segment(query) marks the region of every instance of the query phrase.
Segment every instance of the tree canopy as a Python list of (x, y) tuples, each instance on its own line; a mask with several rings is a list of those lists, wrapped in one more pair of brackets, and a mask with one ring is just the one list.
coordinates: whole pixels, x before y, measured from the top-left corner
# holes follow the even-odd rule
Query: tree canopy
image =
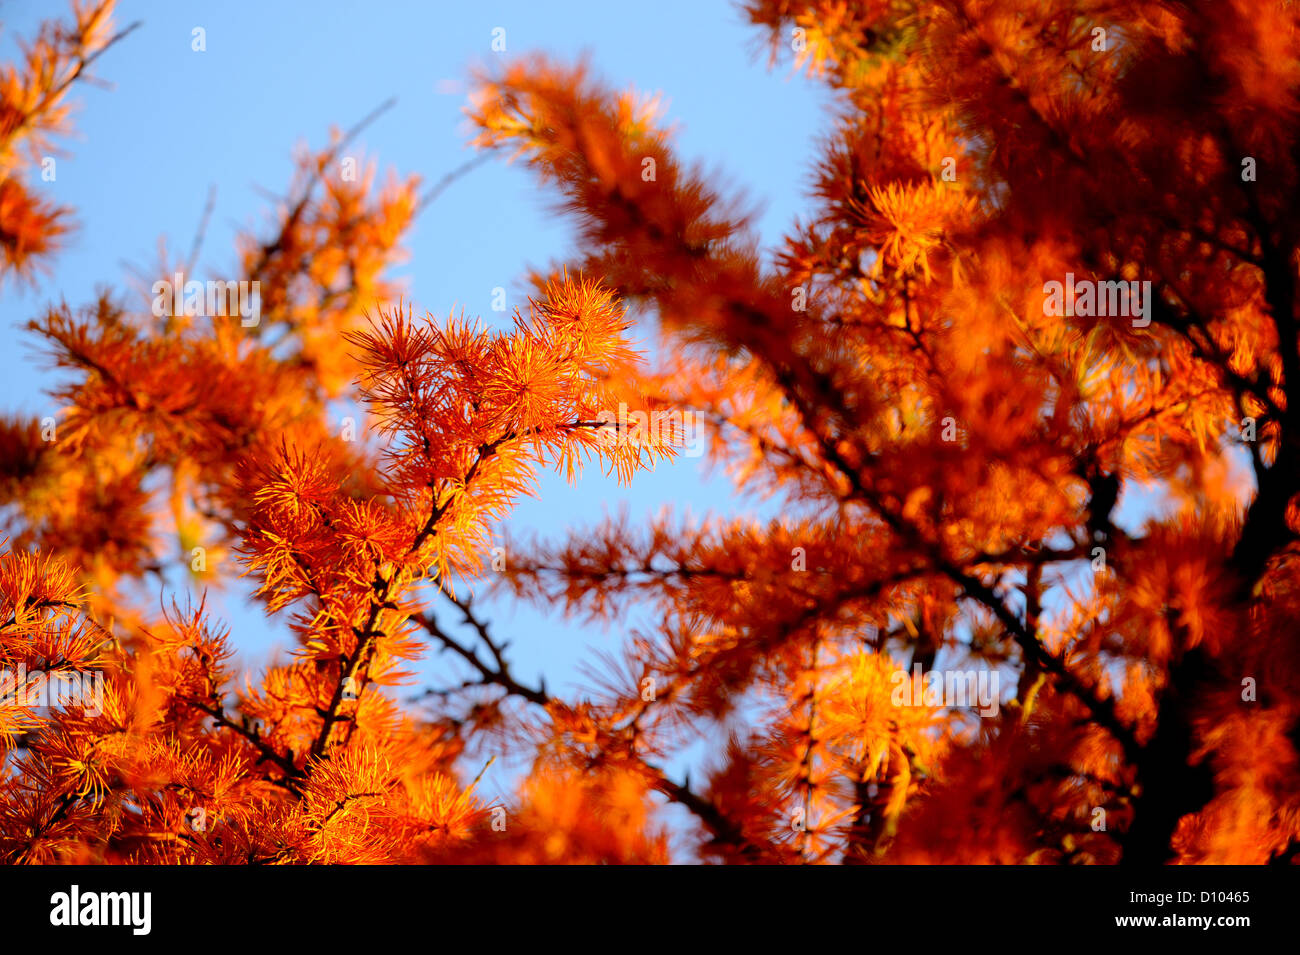
[[(610, 88), (589, 67), (534, 54), (477, 76), (468, 111), (479, 150), (526, 164), (578, 231), (573, 254), (531, 278), (536, 292), (506, 331), (417, 311), (386, 277), (422, 204), (419, 177), (340, 176), (345, 133), (303, 155), (269, 231), (241, 236), (237, 271), (213, 289), (173, 289), (185, 261), (159, 263), (153, 298), (110, 291), (80, 308), (52, 304), (28, 324), (61, 376), (59, 418), (0, 418), (0, 671), (21, 675), (0, 688), (0, 858), (7, 862), (932, 863), (1291, 862), (1300, 846), (1300, 570), (1300, 394), (1296, 291), (1300, 157), (1300, 7), (1286, 2), (1100, 2), (1096, 0), (750, 0), (745, 13), (772, 50), (834, 91), (826, 138), (811, 146), (809, 210), (772, 249), (760, 245), (749, 204), (679, 153), (655, 100)], [(101, 51), (124, 37), (103, 0), (47, 25), (0, 74), (0, 280), (38, 286), (72, 219), (24, 184), (68, 126), (68, 96)], [(625, 480), (680, 453), (687, 414), (737, 489), (734, 514), (628, 516), (496, 553), (496, 531), (547, 469), (579, 481), (585, 462)], [(629, 632), (583, 690), (564, 695), (518, 677), (483, 605), (504, 596), (619, 629), (635, 606), (661, 622)], [(178, 553), (195, 582), (247, 574), (267, 614), (286, 613), (298, 647), (241, 687), (229, 663), (239, 637), (178, 591), (160, 608), (141, 582), (174, 580)], [(530, 760), (515, 797), (499, 805), (478, 796), (472, 767), (507, 749)], [(412, 661), (441, 649), (454, 677), (419, 709), (400, 702)], [(40, 707), (30, 693), (74, 674), (95, 674), (101, 698)], [(760, 520), (746, 507), (757, 496), (777, 499), (781, 517)], [(341, 399), (365, 410), (342, 430), (329, 408)], [(1126, 494), (1157, 502), (1121, 520)], [(684, 809), (687, 832), (673, 835), (668, 806)]]

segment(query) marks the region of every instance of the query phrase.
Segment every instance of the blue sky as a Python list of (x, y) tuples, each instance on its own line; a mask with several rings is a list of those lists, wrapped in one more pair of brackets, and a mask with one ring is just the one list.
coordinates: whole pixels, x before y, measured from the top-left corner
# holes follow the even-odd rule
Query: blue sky
[[(825, 88), (793, 74), (787, 61), (770, 70), (762, 38), (733, 3), (669, 0), (651, 5), (593, 3), (405, 3), (125, 2), (116, 13), (119, 28), (138, 19), (144, 24), (97, 62), (94, 72), (112, 87), (78, 86), (77, 136), (66, 142), (54, 182), (31, 181), (58, 202), (75, 206), (80, 228), (36, 290), (6, 286), (0, 298), (0, 348), (8, 356), (0, 383), (0, 410), (43, 415), (56, 410), (44, 393), (54, 379), (20, 325), (60, 298), (75, 307), (89, 301), (99, 285), (123, 289), (133, 267), (144, 271), (156, 262), (160, 237), (175, 256), (189, 250), (212, 186), (217, 198), (203, 247), (202, 267), (232, 272), (236, 228), (266, 222), (267, 196), (286, 192), (296, 144), (324, 145), (330, 124), (346, 129), (393, 95), (399, 101), (360, 136), (356, 150), (403, 175), (416, 171), (430, 184), (471, 156), (463, 110), (470, 68), (500, 64), (491, 47), (494, 28), (505, 28), (506, 58), (540, 50), (569, 61), (586, 52), (596, 73), (616, 87), (662, 93), (681, 157), (702, 160), (731, 194), (739, 190), (762, 209), (757, 224), (767, 246), (775, 243), (796, 216), (807, 216), (810, 163), (830, 119)], [(507, 288), (510, 306), (522, 304), (528, 267), (564, 261), (572, 250), (570, 225), (552, 213), (552, 200), (523, 169), (498, 161), (480, 167), (450, 187), (421, 217), (409, 238), (409, 261), (395, 271), (418, 308), (442, 317), (454, 309), (491, 318), (492, 288)], [(522, 501), (506, 528), (511, 538), (558, 537), (568, 528), (590, 526), (625, 505), (633, 517), (669, 506), (696, 514), (737, 511), (724, 477), (704, 475), (701, 460), (684, 458), (621, 489), (591, 467), (575, 487), (552, 475), (542, 479), (540, 499)], [(574, 666), (594, 649), (615, 650), (632, 620), (603, 633), (523, 608), (493, 605), (488, 612), (500, 636), (510, 637), (517, 675), (532, 682), (543, 671), (551, 688), (579, 682)], [(236, 590), (210, 596), (210, 604), (230, 626), (246, 666), (258, 668), (291, 642)], [(40, 18), (65, 13), (62, 3), (0, 3), (0, 57), (15, 57), (15, 38), (33, 35)], [(422, 676), (448, 672), (444, 655), (421, 668)], [(195, 27), (205, 30), (206, 51), (191, 50)], [(491, 773), (483, 782), (488, 795), (496, 794)]]

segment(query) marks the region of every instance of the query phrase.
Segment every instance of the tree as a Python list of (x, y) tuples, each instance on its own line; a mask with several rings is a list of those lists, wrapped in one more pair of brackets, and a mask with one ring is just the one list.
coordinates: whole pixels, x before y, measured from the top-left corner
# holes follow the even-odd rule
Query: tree
[[(238, 280), (261, 287), (258, 323), (202, 307), (137, 311), (106, 295), (78, 314), (59, 306), (30, 325), (71, 376), (53, 441), (39, 421), (9, 419), (0, 433), (0, 486), (14, 521), (0, 573), (0, 665), (29, 673), (102, 672), (103, 708), (1, 706), (0, 852), (7, 861), (252, 861), (657, 862), (671, 858), (664, 803), (690, 813), (688, 856), (726, 862), (1290, 862), (1300, 842), (1296, 537), (1300, 530), (1300, 420), (1296, 420), (1297, 15), (1289, 3), (883, 2), (753, 0), (748, 17), (837, 93), (837, 120), (816, 161), (813, 211), (766, 257), (743, 206), (678, 158), (651, 104), (604, 88), (585, 68), (532, 57), (480, 78), (471, 109), (479, 147), (521, 156), (579, 224), (579, 255), (545, 275), (510, 333), (415, 317), (381, 278), (420, 202), (416, 180), (343, 182), (331, 173), (341, 142), (305, 158), (269, 241), (246, 237)], [(543, 466), (571, 475), (590, 457), (624, 478), (679, 447), (684, 413), (702, 421), (740, 496), (774, 495), (782, 516), (620, 519), (490, 561), (494, 531)], [(619, 623), (633, 604), (655, 609), (663, 625), (633, 634), (589, 691), (568, 699), (517, 678), (481, 607), (483, 590), (526, 598), (592, 622)], [(242, 693), (230, 685), (228, 635), (197, 605), (152, 615), (133, 591), (149, 575), (167, 579), (162, 520), (202, 581), (243, 568), (271, 614), (288, 609), (299, 650)], [(6, 74), (6, 116), (107, 43), (107, 5), (76, 12), (77, 29), (42, 35), (59, 68)], [(402, 709), (391, 692), (428, 644), (451, 652), (469, 678), (437, 694), (429, 715)], [(482, 803), (462, 767), (505, 746), (533, 756), (511, 805)], [(5, 270), (24, 276), (58, 236), (4, 206)], [(348, 441), (328, 420), (328, 401), (365, 401), (368, 440)], [(652, 369), (638, 365), (626, 305), (669, 344)], [(711, 745), (698, 786), (670, 769), (699, 740)], [(1136, 520), (1124, 514), (1124, 495), (1147, 487), (1159, 502)], [(38, 124), (6, 122), (6, 158)]]

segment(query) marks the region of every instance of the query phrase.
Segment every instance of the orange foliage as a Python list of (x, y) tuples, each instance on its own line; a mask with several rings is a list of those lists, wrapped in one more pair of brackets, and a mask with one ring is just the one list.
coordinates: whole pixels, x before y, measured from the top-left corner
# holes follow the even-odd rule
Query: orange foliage
[[(812, 210), (766, 258), (742, 206), (676, 155), (655, 101), (607, 90), (587, 70), (534, 57), (481, 77), (469, 111), (480, 147), (523, 159), (579, 223), (580, 256), (548, 276), (507, 331), (415, 314), (385, 277), (419, 208), (416, 178), (341, 182), (327, 172), (345, 138), (303, 157), (268, 237), (242, 236), (237, 281), (260, 284), (260, 320), (143, 311), (107, 295), (80, 311), (56, 306), (29, 324), (64, 375), (59, 422), (0, 419), (0, 495), (10, 535), (0, 562), (0, 672), (96, 674), (100, 695), (58, 708), (0, 697), (0, 859), (10, 862), (1055, 863), (1293, 861), (1300, 846), (1300, 665), (1298, 333), (1300, 6), (1233, 0), (1197, 5), (1079, 0), (751, 0), (748, 17), (837, 95), (837, 119), (816, 160)], [(681, 449), (679, 429), (631, 435), (607, 417), (617, 407), (693, 414), (740, 493), (777, 497), (783, 517), (617, 519), (493, 564), (490, 554), (513, 505), (549, 467), (574, 480), (589, 459), (624, 481)], [(66, 129), (66, 90), (113, 37), (106, 1), (42, 31), (21, 65), (0, 71), (0, 274), (26, 279), (58, 245), (68, 212), (35, 201), (14, 174)], [(608, 626), (650, 613), (586, 691), (565, 695), (518, 680), (472, 595), (486, 588)], [(291, 656), (239, 688), (228, 635), (200, 605), (150, 611), (141, 583), (172, 583), (175, 548), (202, 584), (247, 574), (268, 614), (285, 611), (298, 645)], [(469, 676), (415, 711), (398, 698), (429, 647), (449, 651)], [(524, 756), (530, 768), (505, 806), (485, 801), (464, 770), (487, 751)], [(658, 320), (664, 358), (645, 368), (625, 309)], [(338, 434), (326, 412), (336, 398), (359, 403), (369, 441)], [(1051, 306), (1052, 282), (1097, 289), (1096, 308)], [(1121, 496), (1147, 490), (1159, 501), (1139, 520), (1120, 520)], [(674, 769), (705, 749), (702, 785)], [(1135, 290), (1103, 310), (1105, 288)]]

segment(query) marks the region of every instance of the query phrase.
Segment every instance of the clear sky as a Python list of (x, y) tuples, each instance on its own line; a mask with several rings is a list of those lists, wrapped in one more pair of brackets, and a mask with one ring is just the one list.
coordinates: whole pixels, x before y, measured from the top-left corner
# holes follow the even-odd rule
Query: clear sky
[[(228, 0), (201, 3), (123, 0), (117, 14), (118, 28), (140, 19), (142, 26), (96, 62), (94, 72), (112, 88), (77, 87), (76, 131), (51, 183), (32, 182), (77, 211), (78, 231), (35, 291), (9, 286), (0, 291), (0, 410), (45, 415), (56, 410), (44, 393), (53, 379), (21, 324), (61, 297), (74, 307), (89, 302), (98, 286), (124, 287), (131, 270), (153, 266), (160, 237), (176, 257), (190, 248), (211, 186), (217, 201), (204, 241), (201, 266), (233, 272), (236, 227), (266, 222), (267, 196), (286, 192), (295, 144), (324, 145), (330, 125), (348, 128), (393, 95), (398, 103), (364, 132), (354, 149), (403, 175), (417, 171), (430, 184), (468, 158), (469, 129), (462, 112), (469, 69), (537, 50), (569, 60), (586, 53), (597, 73), (615, 86), (662, 93), (681, 157), (701, 160), (730, 191), (740, 190), (763, 210), (757, 222), (766, 244), (773, 245), (796, 216), (807, 215), (810, 163), (831, 120), (825, 89), (791, 73), (789, 61), (769, 70), (766, 47), (736, 5), (718, 0), (665, 0), (651, 4), (580, 2), (451, 3)], [(569, 225), (552, 213), (551, 199), (524, 170), (499, 161), (479, 167), (450, 188), (420, 217), (409, 239), (410, 260), (396, 271), (417, 307), (443, 317), (454, 308), (489, 317), (492, 288), (506, 287), (512, 305), (522, 304), (527, 268), (565, 261), (572, 248)], [(566, 528), (588, 526), (625, 505), (634, 518), (668, 505), (697, 514), (736, 511), (724, 477), (703, 475), (699, 459), (682, 459), (621, 489), (592, 467), (573, 488), (554, 476), (543, 479), (540, 499), (521, 502), (506, 529), (512, 538), (559, 537)], [(530, 681), (543, 671), (551, 688), (579, 681), (574, 665), (594, 648), (614, 650), (632, 621), (603, 634), (522, 608), (495, 606), (488, 613), (501, 636), (510, 637), (517, 673)], [(235, 591), (209, 600), (231, 629), (246, 665), (258, 669), (291, 640)], [(13, 59), (16, 37), (32, 36), (41, 18), (66, 14), (64, 2), (0, 2), (0, 58)], [(427, 680), (448, 672), (445, 655), (420, 668)], [(505, 28), (506, 54), (490, 49), (496, 27)], [(205, 30), (206, 51), (191, 50), (195, 27)]]

